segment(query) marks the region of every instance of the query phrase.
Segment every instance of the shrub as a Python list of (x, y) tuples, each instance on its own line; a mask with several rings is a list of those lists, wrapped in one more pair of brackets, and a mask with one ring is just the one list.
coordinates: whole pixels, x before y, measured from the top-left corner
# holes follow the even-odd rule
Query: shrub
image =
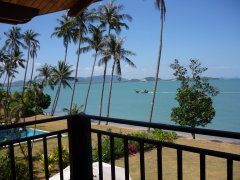
[[(127, 135), (131, 136), (148, 139), (152, 139), (160, 141), (173, 142), (174, 139), (176, 139), (177, 135), (175, 132), (165, 132), (159, 129), (154, 129), (153, 133), (142, 132), (132, 133)], [(111, 160), (110, 151), (110, 140), (109, 136), (103, 136), (102, 141), (102, 161), (104, 162), (108, 162)], [(114, 138), (114, 151), (115, 159), (117, 159), (123, 156), (124, 154), (124, 146), (123, 139), (119, 138)], [(129, 154), (133, 155), (138, 151), (140, 150), (140, 146), (138, 142), (129, 140), (128, 144)], [(99, 148), (95, 147), (93, 149), (93, 162), (98, 161), (98, 149)], [(144, 150), (149, 150), (154, 148), (155, 146), (156, 145), (145, 143), (144, 144)]]
[[(110, 140), (109, 136), (104, 136), (102, 139), (102, 161), (105, 162), (109, 162), (111, 160), (110, 149)], [(122, 157), (124, 148), (123, 140), (119, 138), (114, 138), (114, 151), (115, 159), (117, 159), (121, 157)], [(98, 161), (98, 150), (95, 146), (95, 148), (93, 148), (93, 162)]]
[(153, 133), (153, 136), (155, 140), (163, 141), (168, 142), (173, 142), (173, 140), (177, 138), (177, 134), (174, 132), (165, 132), (160, 129), (154, 129), (152, 133)]
[[(49, 153), (48, 156), (48, 167), (49, 171), (52, 171), (53, 170), (55, 166), (57, 166), (59, 162), (59, 158), (57, 157), (59, 157), (58, 148), (55, 148), (53, 151), (53, 153)], [(69, 164), (69, 153), (66, 147), (62, 146), (62, 156), (63, 168), (66, 168)], [(44, 157), (44, 153), (42, 151), (37, 155), (39, 160), (40, 160), (43, 171), (45, 167), (44, 166), (45, 161)]]
[[(1, 157), (0, 160), (0, 179), (3, 180), (10, 180), (12, 179), (11, 170), (11, 163), (10, 158), (6, 157)], [(22, 180), (29, 179), (28, 174), (28, 165), (26, 161), (24, 160), (18, 160), (20, 161), (15, 161), (16, 179), (18, 180)]]

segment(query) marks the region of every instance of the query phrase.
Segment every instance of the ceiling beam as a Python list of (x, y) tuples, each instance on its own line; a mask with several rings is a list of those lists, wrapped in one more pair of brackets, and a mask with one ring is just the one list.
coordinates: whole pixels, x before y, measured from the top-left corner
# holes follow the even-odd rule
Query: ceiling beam
[(0, 22), (8, 23), (12, 24), (16, 24), (28, 22), (30, 20), (34, 17), (38, 15), (39, 11), (39, 9), (27, 7), (19, 5), (11, 4), (12, 3), (1, 2), (0, 0)]
[(90, 5), (95, 2), (100, 1), (101, 0), (78, 0), (68, 12), (68, 16), (74, 17), (79, 15), (80, 14)]

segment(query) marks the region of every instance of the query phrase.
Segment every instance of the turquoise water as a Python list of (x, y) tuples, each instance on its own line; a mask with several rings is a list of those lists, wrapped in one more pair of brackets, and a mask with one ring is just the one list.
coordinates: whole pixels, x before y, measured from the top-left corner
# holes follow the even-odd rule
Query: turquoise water
[[(149, 117), (150, 106), (152, 95), (151, 93), (145, 94), (137, 94), (134, 90), (146, 90), (152, 91), (153, 87), (153, 82), (123, 82), (119, 83), (114, 83), (113, 86), (110, 116), (112, 117), (143, 121), (147, 122)], [(214, 106), (216, 110), (216, 115), (211, 124), (207, 125), (206, 128), (207, 128), (240, 132), (240, 80), (212, 80), (211, 83), (220, 90), (220, 94), (214, 98)], [(172, 124), (175, 124), (170, 121), (170, 116), (172, 107), (177, 106), (177, 102), (175, 100), (176, 90), (179, 86), (179, 82), (173, 81), (159, 81), (158, 86), (153, 117), (153, 122)], [(101, 84), (93, 84), (89, 97), (87, 109), (87, 114), (98, 115), (100, 98)], [(63, 115), (62, 108), (66, 107), (69, 108), (72, 89), (62, 89), (58, 104), (56, 111), (57, 115)], [(77, 84), (74, 103), (79, 104), (84, 104), (88, 84)], [(109, 84), (106, 84), (103, 106), (103, 116), (106, 115), (107, 101), (108, 92), (109, 88)], [(49, 90), (51, 88), (46, 88), (45, 92), (51, 95), (53, 100), (56, 91)], [(50, 109), (46, 111), (50, 111)]]
[(9, 140), (11, 140), (19, 138), (19, 134), (21, 138), (30, 137), (35, 135), (33, 134), (38, 135), (46, 133), (41, 131), (35, 130), (35, 132), (34, 134), (34, 130), (30, 129), (26, 129), (26, 131), (21, 131), (20, 135), (18, 132), (19, 131), (9, 130), (4, 130), (0, 131), (0, 140), (4, 140), (6, 138)]

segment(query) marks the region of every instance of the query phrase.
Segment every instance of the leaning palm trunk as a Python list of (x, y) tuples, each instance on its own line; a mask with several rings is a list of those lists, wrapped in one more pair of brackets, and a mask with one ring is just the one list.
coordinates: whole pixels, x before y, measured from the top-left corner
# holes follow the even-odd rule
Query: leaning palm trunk
[[(110, 109), (111, 97), (112, 87), (113, 77), (115, 66), (115, 62), (117, 61), (114, 60), (112, 68), (111, 76), (110, 83), (109, 91), (108, 102), (107, 113), (107, 117), (109, 117)], [(108, 122), (108, 120), (106, 123), (107, 126)]]
[[(107, 63), (105, 62), (104, 72), (102, 86), (101, 94), (100, 99), (100, 103), (99, 114), (100, 118), (102, 114), (102, 107), (103, 97), (104, 91), (105, 81), (106, 75)], [(100, 124), (100, 121), (97, 123)]]
[(71, 112), (72, 112), (73, 98), (74, 100), (75, 88), (77, 79), (78, 71), (80, 56), (80, 50), (81, 40), (80, 35), (79, 33), (79, 37), (78, 52), (77, 61), (75, 75), (73, 87), (72, 92), (71, 100), (70, 105), (70, 109), (69, 107), (70, 111)]
[(88, 101), (88, 98), (91, 86), (92, 82), (93, 75), (96, 62), (97, 54), (97, 50), (95, 53), (94, 61), (92, 69), (91, 76), (88, 88), (85, 101), (84, 112), (85, 114), (86, 110)]
[[(160, 67), (161, 56), (162, 50), (162, 44), (163, 28), (163, 14), (161, 14), (160, 32), (160, 43), (158, 56), (157, 67), (155, 78), (153, 93), (151, 105), (149, 120), (149, 123), (153, 122), (152, 121), (152, 116), (154, 107), (155, 99), (156, 92), (158, 80), (159, 71)], [(150, 131), (150, 127), (149, 126), (148, 131)]]
[(60, 80), (58, 87), (55, 97), (53, 104), (51, 115), (53, 116), (54, 115), (57, 104), (58, 99), (60, 92), (61, 86), (61, 82)]
[[(58, 100), (61, 88), (61, 83), (62, 83), (60, 80), (59, 84), (56, 94), (53, 105), (51, 115), (53, 116), (54, 115)], [(68, 42), (67, 42), (65, 50), (65, 54), (64, 63), (66, 64), (67, 55), (68, 49)]]

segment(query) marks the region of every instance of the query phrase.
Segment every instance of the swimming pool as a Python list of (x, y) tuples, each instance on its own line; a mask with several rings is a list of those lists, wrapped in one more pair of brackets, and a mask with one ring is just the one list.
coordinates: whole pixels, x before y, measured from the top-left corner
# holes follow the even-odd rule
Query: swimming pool
[(0, 141), (5, 140), (12, 140), (20, 138), (30, 137), (36, 135), (44, 134), (45, 132), (37, 130), (36, 129), (34, 134), (34, 129), (27, 129), (20, 128), (16, 129), (4, 130), (0, 131)]

